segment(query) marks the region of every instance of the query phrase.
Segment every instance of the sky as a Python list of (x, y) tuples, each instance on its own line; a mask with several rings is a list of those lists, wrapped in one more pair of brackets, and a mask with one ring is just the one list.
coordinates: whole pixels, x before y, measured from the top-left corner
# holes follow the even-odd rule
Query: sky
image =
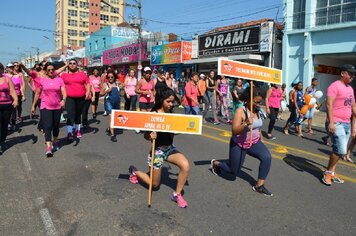
[[(142, 0), (142, 8), (143, 28), (148, 31), (170, 33), (176, 33), (180, 38), (187, 39), (191, 38), (194, 34), (201, 34), (214, 28), (224, 26), (246, 22), (263, 18), (270, 18), (282, 22), (283, 11), (282, 0)], [(0, 62), (4, 64), (10, 61), (18, 60), (22, 56), (36, 53), (37, 47), (41, 53), (47, 51), (54, 51), (54, 28), (55, 0), (1, 0), (0, 29)], [(130, 21), (130, 16), (137, 16), (137, 9), (130, 8), (126, 8), (124, 15), (126, 21)], [(127, 0), (124, 2), (135, 4), (135, 0)]]

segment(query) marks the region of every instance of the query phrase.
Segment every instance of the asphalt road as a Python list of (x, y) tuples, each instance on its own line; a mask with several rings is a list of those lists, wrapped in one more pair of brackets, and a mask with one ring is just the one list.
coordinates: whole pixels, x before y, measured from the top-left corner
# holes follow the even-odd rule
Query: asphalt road
[[(286, 136), (281, 133), (282, 121), (277, 122), (276, 140), (266, 142), (273, 155), (272, 167), (266, 185), (275, 195), (271, 198), (253, 192), (251, 188), (257, 176), (258, 160), (248, 156), (244, 165), (243, 173), (235, 179), (231, 176), (219, 177), (213, 175), (209, 170), (211, 158), (224, 159), (228, 158), (229, 126), (224, 124), (217, 126), (211, 124), (203, 125), (203, 136), (187, 135), (179, 135), (175, 137), (175, 146), (188, 157), (191, 165), (190, 177), (185, 187), (185, 197), (189, 205), (187, 209), (180, 209), (169, 198), (175, 188), (178, 169), (173, 166), (166, 165), (164, 169), (161, 188), (153, 193), (152, 208), (147, 208), (147, 190), (144, 186), (131, 184), (128, 180), (128, 168), (131, 163), (142, 169), (147, 169), (146, 157), (151, 145), (141, 135), (131, 131), (124, 131), (118, 135), (118, 143), (112, 143), (104, 131), (108, 124), (107, 118), (100, 115), (97, 121), (91, 121), (91, 129), (84, 131), (83, 138), (69, 145), (65, 143), (65, 128), (61, 129), (62, 147), (50, 160), (44, 157), (44, 137), (37, 131), (34, 122), (27, 119), (21, 124), (20, 131), (10, 134), (8, 138), (9, 149), (0, 158), (0, 235), (263, 235), (356, 235), (356, 209), (355, 205), (356, 187), (356, 166), (345, 162), (340, 163), (337, 170), (346, 180), (345, 184), (326, 186), (320, 182), (321, 173), (327, 164), (328, 156), (331, 149), (321, 143), (322, 128), (313, 136), (306, 136), (303, 140), (294, 135)], [(28, 116), (29, 106), (25, 105), (24, 115)]]

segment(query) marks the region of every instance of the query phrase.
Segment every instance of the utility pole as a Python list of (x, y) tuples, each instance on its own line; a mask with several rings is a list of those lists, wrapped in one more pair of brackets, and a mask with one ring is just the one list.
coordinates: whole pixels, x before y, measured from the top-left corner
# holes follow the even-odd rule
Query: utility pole
[(36, 49), (37, 55), (37, 62), (39, 62), (39, 48), (37, 47), (31, 47), (35, 49)]

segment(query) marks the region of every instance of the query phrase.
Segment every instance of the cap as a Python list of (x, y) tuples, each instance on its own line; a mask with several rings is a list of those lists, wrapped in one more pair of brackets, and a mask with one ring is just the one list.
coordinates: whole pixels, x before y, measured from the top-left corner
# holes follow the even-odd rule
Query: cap
[(13, 67), (15, 66), (11, 63), (9, 63), (5, 66), (8, 67)]
[(356, 70), (354, 65), (349, 64), (345, 64), (341, 66), (340, 69), (342, 71), (346, 71), (352, 73), (356, 73)]
[(204, 74), (200, 74), (200, 77), (205, 77), (205, 75)]
[(147, 66), (144, 68), (144, 72), (151, 71), (152, 71), (150, 67)]

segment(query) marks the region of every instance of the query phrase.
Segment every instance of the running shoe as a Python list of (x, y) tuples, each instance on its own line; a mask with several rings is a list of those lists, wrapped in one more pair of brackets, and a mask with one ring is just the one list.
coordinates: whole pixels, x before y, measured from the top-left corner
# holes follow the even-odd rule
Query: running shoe
[(103, 115), (104, 116), (108, 116), (108, 113), (105, 111)]
[(203, 119), (203, 123), (206, 124), (209, 122), (205, 119)]
[(331, 175), (331, 179), (333, 183), (343, 184), (344, 182), (344, 180), (339, 177), (338, 178), (338, 174), (337, 176), (335, 172)]
[(46, 155), (49, 159), (49, 157), (53, 157), (52, 148), (51, 147), (47, 147), (46, 150)]
[(322, 181), (325, 185), (330, 186), (332, 182), (332, 174), (330, 173), (324, 172), (323, 176)]
[(220, 123), (220, 121), (218, 120), (214, 120), (213, 124), (215, 125), (219, 125)]
[(68, 133), (67, 136), (67, 141), (69, 142), (73, 142), (74, 140), (73, 134), (72, 133)]
[(274, 195), (263, 185), (259, 186), (253, 186), (253, 191), (260, 193), (268, 197), (272, 197)]
[(135, 172), (137, 171), (137, 168), (134, 166), (132, 164), (129, 168), (130, 178), (129, 176), (129, 181), (134, 184), (138, 184), (138, 182), (139, 182)]
[(267, 134), (267, 139), (270, 140), (276, 140), (276, 137), (272, 135), (273, 136), (268, 136)]
[(76, 133), (76, 137), (78, 138), (82, 138), (82, 135), (79, 129)]
[(221, 172), (219, 167), (214, 164), (214, 163), (216, 160), (217, 159), (212, 159), (211, 162), (211, 166), (210, 168), (213, 174), (215, 175), (219, 175)]
[(111, 136), (110, 140), (113, 142), (117, 142), (117, 140), (116, 135), (112, 135), (114, 136)]
[(188, 205), (186, 201), (184, 199), (181, 194), (179, 194), (173, 193), (171, 197), (171, 200), (177, 203), (180, 208), (186, 208)]
[(53, 144), (52, 151), (54, 152), (59, 150), (60, 149), (59, 145), (59, 141), (54, 141)]
[(185, 107), (183, 105), (179, 105), (178, 108), (182, 108), (181, 109)]
[(97, 115), (96, 113), (93, 113), (93, 119), (96, 119)]

